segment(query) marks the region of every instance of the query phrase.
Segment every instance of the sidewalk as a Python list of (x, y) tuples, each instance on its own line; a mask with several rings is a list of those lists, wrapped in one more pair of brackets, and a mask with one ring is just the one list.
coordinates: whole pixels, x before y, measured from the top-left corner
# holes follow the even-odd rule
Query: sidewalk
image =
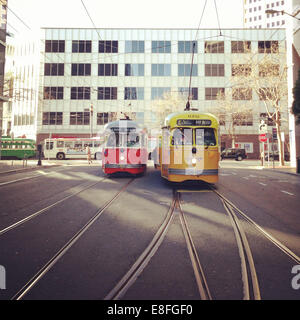
[(33, 159), (31, 159), (26, 161), (20, 160), (0, 160), (0, 174), (20, 172), (28, 170), (32, 170), (53, 166), (57, 166), (57, 164), (53, 162), (45, 160), (42, 160), (42, 165), (40, 166), (37, 165), (38, 161), (37, 159), (31, 160)]
[(274, 168), (270, 165), (269, 167), (265, 165), (266, 166), (262, 167), (263, 169), (264, 170), (273, 170), (273, 171), (286, 173), (300, 176), (300, 175), (297, 171), (296, 167), (284, 166), (275, 165)]

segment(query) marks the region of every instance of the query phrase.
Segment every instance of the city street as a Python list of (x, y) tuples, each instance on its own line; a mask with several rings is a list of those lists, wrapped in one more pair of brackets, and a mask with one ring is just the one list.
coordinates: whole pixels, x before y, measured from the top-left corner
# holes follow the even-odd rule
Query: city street
[(101, 164), (95, 161), (89, 166), (86, 161), (67, 160), (54, 162), (34, 170), (24, 170), (0, 174), (0, 265), (5, 269), (5, 288), (0, 291), (0, 299), (65, 299), (176, 300), (189, 300), (210, 299), (214, 300), (271, 299), (300, 299), (299, 280), (300, 258), (300, 225), (299, 212), (300, 176), (270, 168), (262, 169), (259, 161), (244, 161), (224, 160), (220, 162), (219, 182), (213, 186), (195, 183), (173, 184), (165, 182), (150, 160), (146, 175), (139, 177), (124, 175), (108, 177), (102, 173)]

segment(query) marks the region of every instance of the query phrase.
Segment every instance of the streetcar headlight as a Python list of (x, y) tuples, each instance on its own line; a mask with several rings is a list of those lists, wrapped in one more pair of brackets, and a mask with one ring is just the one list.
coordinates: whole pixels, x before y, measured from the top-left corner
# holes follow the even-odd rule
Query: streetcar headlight
[(196, 164), (197, 161), (196, 158), (192, 158), (192, 164)]
[(122, 161), (125, 160), (124, 156), (120, 156), (120, 160)]

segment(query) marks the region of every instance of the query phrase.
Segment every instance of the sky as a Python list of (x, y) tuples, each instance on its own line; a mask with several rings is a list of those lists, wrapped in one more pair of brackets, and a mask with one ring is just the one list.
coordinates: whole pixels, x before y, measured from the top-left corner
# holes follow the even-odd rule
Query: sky
[(203, 0), (130, 0), (8, 0), (8, 22), (8, 30), (15, 32), (21, 32), (27, 29), (35, 30), (41, 27), (90, 28), (94, 27), (85, 9), (85, 6), (94, 23), (97, 28), (198, 28), (200, 23), (200, 28), (222, 28), (243, 28), (243, 0), (207, 0), (202, 20), (201, 18), (206, 0)]

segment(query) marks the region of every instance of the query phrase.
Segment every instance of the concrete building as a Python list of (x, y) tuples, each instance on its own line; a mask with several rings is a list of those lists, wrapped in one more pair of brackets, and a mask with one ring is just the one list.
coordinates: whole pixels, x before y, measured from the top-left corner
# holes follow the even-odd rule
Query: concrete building
[(286, 16), (282, 12), (278, 12), (270, 14), (266, 14), (265, 11), (268, 10), (286, 11), (289, 5), (290, 0), (278, 0), (280, 1), (272, 0), (241, 0), (244, 1), (244, 4), (243, 12), (244, 18), (243, 20), (245, 28), (284, 28), (286, 24)]
[[(258, 138), (260, 120), (266, 116), (264, 102), (253, 92), (240, 98), (233, 93), (231, 81), (234, 71), (234, 66), (252, 57), (257, 58), (269, 50), (271, 44), (275, 44), (284, 62), (286, 58), (285, 51), (285, 30), (259, 29), (227, 29), (222, 31), (215, 29), (128, 29), (96, 29), (47, 28), (42, 30), (41, 40), (24, 49), (24, 44), (15, 50), (17, 56), (16, 61), (16, 78), (33, 91), (27, 102), (22, 98), (12, 103), (12, 132), (17, 136), (37, 137), (38, 143), (49, 137), (69, 136), (84, 137), (99, 134), (106, 123), (119, 117), (123, 111), (151, 129), (159, 127), (159, 109), (163, 94), (177, 95), (186, 94), (189, 86), (193, 43), (195, 43), (195, 52), (193, 62), (191, 86), (191, 107), (204, 112), (214, 112), (217, 105), (217, 95), (221, 92), (231, 96), (233, 102), (249, 107), (252, 111), (246, 120), (236, 126), (236, 147), (245, 147), (250, 158), (257, 158), (260, 152)], [(226, 138), (227, 134), (225, 126), (221, 124), (222, 147), (229, 147), (230, 141)], [(283, 106), (282, 119), (287, 118), (286, 101), (282, 101)], [(282, 130), (288, 135), (287, 121), (282, 121)], [(269, 122), (268, 131), (272, 133), (272, 123)], [(182, 111), (187, 100), (182, 101)]]

